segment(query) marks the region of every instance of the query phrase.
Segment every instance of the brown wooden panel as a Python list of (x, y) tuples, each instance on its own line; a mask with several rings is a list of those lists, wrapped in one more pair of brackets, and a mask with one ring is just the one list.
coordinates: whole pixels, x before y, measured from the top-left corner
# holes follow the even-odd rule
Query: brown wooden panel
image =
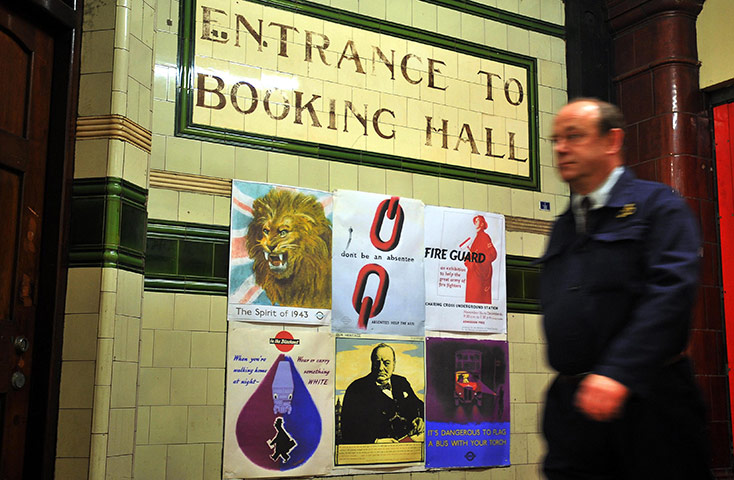
[(16, 136), (23, 137), (25, 133), (28, 105), (28, 87), (30, 83), (30, 77), (31, 55), (18, 40), (17, 38), (4, 29), (0, 28), (0, 51), (4, 52), (0, 57), (0, 83), (3, 87), (4, 94), (0, 96), (0, 128)]
[(0, 277), (0, 322), (8, 320), (11, 312), (13, 296), (13, 275), (15, 260), (19, 207), (20, 180), (17, 174), (4, 169), (0, 169), (0, 205), (2, 205), (2, 215), (0, 215), (0, 257), (0, 271), (9, 273)]

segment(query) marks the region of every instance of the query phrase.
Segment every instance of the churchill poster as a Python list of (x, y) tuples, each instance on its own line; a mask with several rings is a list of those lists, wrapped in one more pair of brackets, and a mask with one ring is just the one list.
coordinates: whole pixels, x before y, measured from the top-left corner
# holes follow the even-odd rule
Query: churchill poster
[(332, 320), (332, 330), (336, 332), (420, 336), (424, 335), (424, 298), (423, 247), (424, 205), (420, 200), (344, 190), (336, 190), (334, 204)]
[(331, 305), (331, 277), (332, 195), (326, 192), (300, 188), (234, 180), (232, 184), (228, 318), (232, 320), (253, 320), (262, 322), (308, 324), (328, 324)]
[(228, 338), (224, 452), (223, 469), (225, 478), (247, 478), (319, 475), (329, 473), (332, 463), (333, 413), (333, 339), (330, 333), (295, 327), (286, 330), (276, 327), (230, 323)]
[(426, 468), (509, 466), (510, 440), (509, 379), (507, 342), (488, 340), (427, 337), (426, 342), (426, 370), (432, 373), (427, 378), (426, 399)]
[(336, 337), (335, 434), (335, 466), (362, 465), (393, 465), (420, 462), (424, 460), (425, 425), (424, 420), (424, 340), (392, 337)]
[(481, 332), (506, 333), (505, 234), (504, 215), (434, 206), (425, 206), (425, 291), (426, 329), (463, 332)]

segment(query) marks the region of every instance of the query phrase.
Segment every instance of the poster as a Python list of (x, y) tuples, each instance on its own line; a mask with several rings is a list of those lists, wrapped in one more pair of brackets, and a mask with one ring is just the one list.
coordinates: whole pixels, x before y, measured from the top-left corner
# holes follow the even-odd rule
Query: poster
[(330, 471), (332, 463), (334, 365), (333, 360), (333, 338), (331, 333), (296, 327), (283, 330), (275, 326), (253, 326), (232, 322), (229, 327), (227, 361), (224, 455), (223, 468), (225, 478), (246, 478), (323, 475)]
[(263, 322), (307, 324), (328, 324), (330, 318), (331, 298), (331, 274), (332, 194), (322, 191), (260, 183), (232, 180), (232, 191), (228, 316), (229, 320), (251, 320)]
[(426, 329), (437, 331), (478, 332), (506, 333), (506, 256), (504, 215), (434, 206), (425, 206), (425, 293)]
[(510, 447), (510, 420), (508, 346), (506, 342), (487, 340), (427, 337), (426, 342), (426, 369), (430, 373), (426, 387), (426, 468), (482, 467), (509, 465)]
[(333, 279), (333, 307), (332, 330), (336, 332), (418, 336), (423, 336), (425, 315), (424, 296), (423, 249), (424, 205), (420, 200), (352, 191), (338, 190), (334, 196)]
[(390, 465), (416, 463), (424, 460), (425, 423), (424, 406), (424, 341), (401, 338), (350, 337), (336, 337), (335, 432), (334, 466), (363, 465)]

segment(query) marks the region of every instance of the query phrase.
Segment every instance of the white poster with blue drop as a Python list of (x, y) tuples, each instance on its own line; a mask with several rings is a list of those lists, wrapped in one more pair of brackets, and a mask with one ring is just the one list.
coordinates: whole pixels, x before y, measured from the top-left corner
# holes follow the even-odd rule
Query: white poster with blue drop
[(510, 464), (510, 420), (508, 350), (508, 342), (463, 338), (448, 338), (426, 337), (426, 371), (430, 372), (426, 384), (426, 468), (452, 468), (505, 466)]
[(230, 322), (228, 338), (224, 453), (223, 464), (224, 478), (252, 478), (324, 475), (330, 471), (333, 464), (333, 414), (334, 344), (332, 334), (302, 327), (254, 326)]

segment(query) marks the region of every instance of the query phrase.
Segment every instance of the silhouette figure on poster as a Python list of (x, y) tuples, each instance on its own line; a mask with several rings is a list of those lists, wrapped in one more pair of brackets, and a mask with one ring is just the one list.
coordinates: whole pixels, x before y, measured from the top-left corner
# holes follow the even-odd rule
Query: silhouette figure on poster
[[(483, 215), (477, 215), (472, 219), (477, 233), (469, 249), (472, 253), (471, 257), (464, 262), (467, 269), (467, 277), (465, 295), (465, 302), (472, 303), (492, 304), (492, 263), (497, 257), (497, 252), (490, 237), (485, 231), (489, 227)], [(483, 261), (471, 261), (480, 257)]]
[(271, 456), (272, 460), (277, 462), (280, 456), (282, 459), (282, 463), (286, 463), (290, 458), (289, 452), (298, 444), (288, 433), (283, 427), (283, 417), (277, 417), (274, 423), (274, 426), (277, 432), (275, 437), (268, 441), (268, 443), (273, 451)]

